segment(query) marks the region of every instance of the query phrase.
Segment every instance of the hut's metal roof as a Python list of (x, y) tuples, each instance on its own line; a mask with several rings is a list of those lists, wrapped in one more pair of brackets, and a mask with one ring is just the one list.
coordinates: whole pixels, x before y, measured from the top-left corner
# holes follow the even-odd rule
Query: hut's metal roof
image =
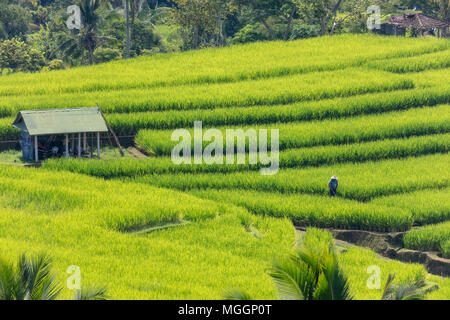
[(418, 13), (414, 14), (406, 14), (399, 16), (390, 16), (390, 23), (401, 27), (410, 28), (421, 29), (442, 28), (449, 27), (448, 23), (442, 20), (422, 14), (423, 13)]
[(55, 109), (43, 110), (20, 111), (17, 116), (12, 126), (24, 131), (28, 132), (29, 135), (38, 135), (59, 134), (93, 132), (107, 132), (108, 130), (99, 108), (97, 107), (90, 107), (86, 108)]

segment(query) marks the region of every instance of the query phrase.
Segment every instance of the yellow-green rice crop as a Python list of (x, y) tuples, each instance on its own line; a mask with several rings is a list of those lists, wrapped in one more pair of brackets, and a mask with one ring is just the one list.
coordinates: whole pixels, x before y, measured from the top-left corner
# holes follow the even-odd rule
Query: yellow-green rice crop
[(418, 72), (431, 69), (437, 69), (446, 68), (450, 67), (450, 50), (443, 51), (412, 57), (402, 58), (383, 60), (374, 61), (369, 63), (369, 66), (377, 69), (382, 70), (399, 73), (410, 72)]
[(224, 48), (169, 54), (162, 54), (130, 60), (117, 61), (92, 67), (73, 68), (67, 71), (42, 72), (37, 74), (17, 74), (0, 78), (0, 95), (57, 94), (67, 92), (81, 93), (90, 91), (115, 90), (130, 88), (150, 88), (159, 86), (221, 82), (246, 80), (317, 71), (341, 69), (354, 66), (358, 66), (373, 60), (400, 57), (407, 57), (444, 50), (450, 47), (448, 41), (429, 39), (404, 39), (363, 35), (341, 35), (330, 37), (323, 37), (299, 41), (255, 43)]
[(362, 69), (346, 69), (332, 72), (321, 72), (250, 81), (252, 80), (221, 84), (184, 85), (176, 87), (159, 87), (147, 89), (134, 89), (73, 93), (66, 93), (50, 95), (0, 96), (0, 114), (13, 114), (20, 110), (57, 108), (66, 107), (80, 107), (93, 106), (98, 102), (104, 112), (124, 112), (195, 109), (199, 108), (210, 109), (217, 107), (240, 106), (249, 106), (263, 104), (273, 105), (336, 97), (344, 97), (359, 94), (413, 88), (415, 83), (401, 75), (392, 75), (383, 71), (369, 71)]
[[(289, 253), (296, 234), (291, 222), (301, 225), (379, 231), (407, 231), (404, 241), (406, 247), (424, 250), (440, 250), (443, 257), (450, 257), (449, 224), (450, 103), (449, 40), (416, 39), (367, 35), (339, 35), (291, 42), (270, 42), (170, 54), (162, 54), (61, 71), (8, 75), (0, 79), (0, 140), (18, 139), (19, 131), (11, 127), (16, 112), (24, 109), (85, 107), (99, 104), (118, 135), (138, 135), (135, 142), (144, 149), (162, 157), (142, 159), (98, 160), (60, 159), (44, 162), (40, 169), (0, 166), (0, 258), (16, 259), (18, 254), (43, 252), (52, 255), (60, 282), (65, 283), (68, 265), (80, 265), (84, 283), (106, 287), (111, 298), (142, 299), (222, 299), (225, 290), (233, 287), (244, 288), (256, 299), (276, 298), (275, 287), (266, 272), (272, 261)], [(173, 129), (192, 128), (195, 120), (201, 120), (205, 129), (218, 126), (223, 131), (229, 128), (280, 129), (280, 171), (274, 176), (261, 176), (260, 165), (174, 165), (168, 156), (176, 142), (169, 141)], [(381, 286), (385, 283), (388, 274), (396, 272), (396, 283), (425, 279), (438, 283), (441, 288), (426, 296), (430, 299), (450, 299), (450, 281), (427, 275), (423, 266), (382, 259), (369, 250), (351, 247), (339, 253), (339, 261), (350, 281), (351, 289), (357, 299), (379, 299), (382, 291), (367, 289), (367, 266), (376, 265), (381, 268)], [(333, 174), (339, 177), (337, 198), (328, 197), (327, 182)], [(417, 224), (440, 223), (444, 223), (417, 228)]]
[(450, 90), (444, 90), (440, 87), (411, 90), (405, 90), (367, 94), (343, 98), (326, 99), (318, 101), (272, 106), (234, 107), (175, 111), (175, 110), (155, 112), (117, 113), (107, 114), (108, 120), (116, 132), (126, 135), (135, 134), (141, 129), (171, 129), (191, 127), (194, 121), (201, 120), (205, 126), (265, 124), (265, 123), (305, 121), (344, 117), (400, 110), (424, 106), (431, 106), (450, 102)]
[(444, 258), (450, 259), (450, 239), (446, 240), (445, 239), (442, 243), (441, 241), (441, 246), (440, 250)]
[[(316, 166), (327, 164), (349, 162), (361, 162), (371, 160), (398, 158), (423, 155), (433, 153), (444, 153), (450, 150), (450, 134), (433, 135), (411, 137), (404, 139), (393, 139), (344, 145), (330, 146), (321, 146), (287, 150), (279, 152), (279, 166), (282, 168)], [(246, 155), (246, 164), (209, 165), (205, 164), (196, 165), (182, 164), (178, 165), (173, 163), (170, 157), (151, 157), (147, 159), (126, 159), (101, 161), (88, 159), (50, 159), (43, 163), (43, 167), (56, 170), (65, 170), (99, 177), (110, 178), (131, 177), (147, 174), (182, 173), (219, 173), (258, 170), (262, 167), (261, 163), (250, 165), (248, 159), (250, 155)], [(227, 163), (225, 158), (222, 163)]]
[(409, 210), (412, 214), (415, 222), (423, 224), (437, 223), (450, 220), (450, 188), (440, 190), (432, 189), (413, 192), (377, 198), (371, 201), (373, 204), (397, 208), (403, 208)]
[(207, 190), (194, 190), (190, 192), (193, 195), (226, 203), (231, 203), (245, 208), (253, 213), (267, 215), (281, 218), (284, 217), (291, 219), (296, 225), (305, 226), (312, 226), (326, 228), (358, 229), (383, 232), (388, 231), (401, 231), (409, 229), (413, 223), (412, 215), (406, 210), (394, 208), (389, 209), (382, 206), (370, 205), (351, 200), (319, 196), (303, 195), (299, 194), (285, 195), (275, 192), (261, 192), (241, 190), (219, 190), (209, 189)]
[[(218, 127), (225, 138), (226, 129), (235, 128), (241, 128), (245, 130), (252, 128), (256, 130), (261, 129), (273, 129), (279, 129), (279, 149), (307, 147), (321, 145), (351, 143), (388, 138), (396, 138), (427, 134), (442, 133), (448, 132), (450, 128), (450, 105), (442, 105), (435, 107), (428, 107), (376, 115), (354, 117), (346, 119), (291, 123), (277, 123), (268, 125), (240, 126)], [(171, 141), (172, 130), (141, 130), (136, 137), (136, 143), (145, 151), (159, 155), (171, 155), (172, 150), (179, 141)], [(193, 146), (193, 123), (187, 128), (190, 132)], [(268, 137), (268, 147), (272, 139)], [(210, 143), (204, 142), (203, 147)]]
[(406, 248), (421, 250), (426, 251), (438, 251), (442, 248), (441, 243), (447, 242), (450, 238), (450, 221), (449, 221), (438, 224), (425, 226), (413, 229), (407, 232), (403, 238), (403, 242)]
[[(383, 286), (386, 282), (389, 273), (395, 273), (396, 276), (395, 283), (413, 283), (424, 278), (433, 281), (432, 277), (426, 275), (426, 272), (423, 266), (419, 264), (405, 264), (398, 261), (389, 260), (378, 256), (372, 251), (368, 249), (363, 249), (356, 247), (351, 247), (339, 257), (339, 262), (349, 280), (350, 288), (355, 294), (355, 299), (363, 299), (377, 300), (381, 299)], [(380, 268), (381, 275), (380, 283), (382, 288), (378, 289), (372, 289), (367, 286), (368, 278), (374, 274), (366, 272), (369, 266), (376, 266)], [(445, 287), (440, 290), (435, 291), (434, 296), (440, 299), (449, 299), (445, 294), (449, 290)]]
[[(69, 265), (78, 265), (81, 269), (84, 282), (105, 286), (112, 298), (141, 299), (219, 298), (229, 286), (247, 286), (257, 298), (274, 298), (274, 290), (271, 282), (265, 271), (272, 259), (289, 250), (294, 234), (291, 223), (285, 220), (252, 216), (243, 210), (200, 199), (180, 193), (137, 184), (126, 184), (67, 173), (54, 173), (50, 171), (0, 166), (3, 183), (0, 196), (0, 249), (2, 257), (13, 259), (24, 251), (31, 253), (46, 252), (53, 257), (61, 282), (65, 283), (65, 272)], [(179, 227), (139, 236), (124, 231), (132, 230), (142, 225), (153, 225), (179, 219), (189, 220), (193, 223)], [(251, 223), (262, 235), (260, 239), (250, 234), (242, 224), (244, 220)]]
[(267, 191), (286, 193), (308, 193), (322, 195), (327, 194), (327, 182), (332, 175), (337, 175), (339, 179), (338, 195), (346, 198), (366, 201), (375, 197), (432, 188), (443, 188), (449, 186), (448, 166), (450, 155), (447, 153), (402, 159), (377, 161), (357, 164), (340, 164), (315, 168), (293, 169), (280, 169), (276, 175), (264, 176), (257, 172), (218, 173), (176, 174), (149, 175), (135, 178), (133, 180), (159, 186), (183, 190), (212, 188), (221, 189), (237, 189)]

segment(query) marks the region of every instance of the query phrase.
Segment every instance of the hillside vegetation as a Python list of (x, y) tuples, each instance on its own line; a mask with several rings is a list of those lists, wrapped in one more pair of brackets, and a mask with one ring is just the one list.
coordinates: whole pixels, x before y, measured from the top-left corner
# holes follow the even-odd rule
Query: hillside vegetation
[[(450, 41), (444, 39), (387, 37), (364, 35), (342, 35), (289, 42), (271, 42), (154, 56), (62, 71), (12, 75), (0, 78), (0, 134), (2, 140), (17, 139), (19, 133), (10, 127), (17, 110), (93, 106), (98, 102), (118, 136), (133, 135), (136, 143), (143, 151), (156, 156), (143, 159), (95, 160), (61, 159), (45, 161), (40, 169), (1, 167), (0, 220), (0, 249), (11, 257), (33, 245), (33, 250), (52, 252), (62, 275), (67, 264), (79, 264), (89, 282), (106, 285), (116, 298), (221, 298), (224, 290), (234, 287), (247, 288), (254, 298), (275, 298), (275, 290), (265, 271), (273, 259), (289, 252), (294, 236), (293, 225), (365, 230), (381, 232), (407, 231), (403, 246), (413, 249), (435, 251), (448, 258), (450, 226), (449, 180), (450, 116)], [(215, 128), (224, 133), (227, 128), (280, 129), (279, 172), (272, 176), (260, 175), (261, 164), (174, 165), (169, 157), (175, 144), (170, 138), (174, 129), (181, 128), (192, 130), (195, 120), (202, 120), (204, 129)], [(353, 248), (339, 254), (357, 299), (379, 298), (380, 292), (366, 287), (368, 265), (379, 264), (383, 269), (383, 280), (390, 271), (397, 273), (396, 282), (411, 281), (427, 275), (423, 266), (383, 260), (368, 250)], [(442, 287), (428, 297), (449, 299), (449, 280), (430, 277)], [(338, 197), (327, 196), (327, 182), (333, 174), (339, 177)]]

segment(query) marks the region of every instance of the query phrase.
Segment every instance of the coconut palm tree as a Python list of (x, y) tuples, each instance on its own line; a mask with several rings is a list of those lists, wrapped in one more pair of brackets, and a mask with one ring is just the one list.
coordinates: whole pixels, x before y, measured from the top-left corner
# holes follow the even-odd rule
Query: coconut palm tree
[(16, 265), (8, 263), (4, 260), (0, 260), (0, 300), (54, 300), (61, 293), (61, 288), (56, 282), (51, 270), (51, 260), (48, 256), (42, 255), (28, 259), (24, 253), (19, 259)]
[(91, 288), (85, 289), (83, 288), (79, 290), (76, 290), (72, 300), (107, 300), (108, 298), (107, 292), (106, 289), (102, 288)]
[[(351, 300), (352, 296), (349, 289), (348, 281), (346, 277), (339, 266), (336, 254), (334, 248), (334, 241), (331, 234), (313, 228), (308, 230), (306, 235), (301, 242), (297, 242), (295, 252), (290, 254), (289, 258), (281, 262), (275, 262), (269, 274), (274, 281), (279, 293), (279, 298), (283, 300)], [(238, 290), (234, 290), (227, 293), (225, 297), (233, 300), (250, 299), (250, 297), (246, 292)]]
[[(296, 250), (289, 258), (281, 262), (275, 262), (269, 273), (274, 281), (278, 291), (279, 298), (283, 300), (352, 300), (353, 298), (349, 288), (349, 282), (339, 266), (334, 247), (334, 241), (330, 233), (311, 228), (307, 232), (304, 238), (296, 243)], [(426, 286), (423, 279), (411, 284), (402, 284), (396, 285), (392, 283), (396, 275), (389, 274), (382, 296), (381, 300), (422, 300), (426, 292), (422, 289)], [(251, 296), (247, 292), (240, 290), (234, 289), (225, 293), (225, 299), (232, 300), (251, 300)]]
[(423, 289), (426, 285), (423, 280), (418, 281), (412, 284), (404, 284), (396, 285), (392, 283), (395, 278), (395, 274), (389, 274), (386, 284), (384, 288), (381, 300), (422, 300), (425, 293)]
[(86, 50), (88, 53), (89, 64), (93, 65), (94, 61), (93, 54), (96, 48), (102, 43), (107, 40), (116, 40), (109, 37), (101, 36), (100, 34), (99, 27), (104, 20), (117, 16), (115, 12), (111, 11), (104, 17), (101, 16), (98, 10), (105, 1), (106, 0), (79, 0), (78, 4), (80, 8), (81, 19), (82, 23), (81, 29), (75, 34), (61, 44), (60, 49), (67, 55), (78, 57), (82, 56)]
[[(27, 258), (24, 253), (19, 259), (17, 264), (10, 263), (0, 258), (0, 300), (54, 300), (58, 298), (62, 291), (62, 287), (56, 280), (51, 270), (52, 259), (46, 255), (39, 255), (35, 257)], [(74, 300), (105, 300), (107, 297), (105, 289), (101, 288), (82, 289), (76, 291), (73, 297)]]

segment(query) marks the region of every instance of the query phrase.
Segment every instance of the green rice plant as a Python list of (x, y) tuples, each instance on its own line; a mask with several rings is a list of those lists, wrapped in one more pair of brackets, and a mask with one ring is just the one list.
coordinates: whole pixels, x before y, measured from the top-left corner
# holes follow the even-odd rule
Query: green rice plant
[(323, 228), (333, 228), (363, 230), (383, 232), (408, 230), (412, 225), (413, 220), (411, 214), (406, 210), (398, 208), (390, 208), (362, 203), (356, 201), (329, 197), (298, 194), (285, 195), (275, 192), (261, 192), (242, 190), (220, 190), (209, 189), (205, 190), (193, 190), (189, 193), (202, 198), (233, 204), (243, 207), (253, 213), (291, 219), (296, 226), (313, 226)]
[[(59, 280), (66, 281), (68, 265), (79, 265), (85, 282), (105, 286), (112, 299), (217, 299), (230, 287), (245, 287), (255, 299), (272, 299), (277, 295), (266, 271), (273, 259), (282, 258), (290, 249), (295, 237), (292, 221), (299, 225), (381, 231), (401, 231), (410, 229), (414, 222), (428, 223), (448, 220), (449, 105), (442, 105), (450, 102), (449, 69), (446, 61), (450, 43), (433, 39), (413, 39), (364, 35), (344, 35), (289, 42), (272, 42), (147, 57), (61, 71), (11, 75), (0, 79), (0, 117), (0, 139), (17, 139), (18, 131), (10, 127), (17, 110), (29, 109), (91, 106), (98, 102), (119, 135), (135, 134), (142, 129), (162, 129), (167, 131), (141, 131), (136, 139), (145, 150), (168, 156), (171, 150), (170, 129), (192, 126), (194, 120), (203, 120), (205, 127), (230, 126), (280, 129), (282, 147), (279, 172), (273, 176), (261, 176), (258, 165), (175, 166), (168, 157), (144, 159), (90, 160), (63, 159), (48, 161), (39, 169), (0, 166), (0, 252), (10, 259), (25, 251), (51, 253)], [(427, 279), (437, 282), (442, 288), (429, 294), (429, 298), (449, 298), (450, 281), (427, 276), (423, 266), (382, 259), (369, 250), (348, 248), (339, 253), (338, 257), (357, 299), (379, 299), (382, 291), (367, 289), (367, 266), (379, 265), (383, 284), (389, 273), (395, 272), (398, 283)], [(444, 227), (435, 226), (433, 230), (413, 229), (405, 235), (422, 246), (433, 245), (448, 257), (448, 236)], [(339, 177), (338, 197), (326, 197), (328, 180), (333, 174)], [(399, 72), (418, 71), (406, 74), (393, 74), (376, 68)], [(99, 179), (89, 175), (119, 180)], [(154, 230), (149, 234), (138, 230)], [(380, 115), (369, 114), (397, 111)]]
[(371, 71), (356, 69), (339, 70), (332, 72), (320, 72), (257, 80), (251, 80), (221, 84), (184, 85), (176, 87), (159, 87), (148, 89), (130, 89), (73, 93), (65, 93), (49, 95), (0, 96), (0, 114), (14, 115), (18, 110), (59, 108), (63, 106), (68, 107), (81, 107), (92, 106), (99, 102), (104, 112), (126, 112), (169, 110), (210, 109), (219, 107), (287, 104), (299, 101), (306, 101), (336, 97), (343, 97), (373, 92), (388, 91), (413, 88), (415, 83), (401, 75), (393, 75), (380, 71)]
[[(80, 266), (84, 281), (105, 287), (112, 299), (145, 299), (220, 298), (227, 287), (246, 287), (250, 295), (258, 299), (276, 297), (273, 285), (266, 272), (272, 259), (282, 258), (284, 253), (289, 251), (294, 235), (291, 224), (286, 220), (267, 217), (253, 216), (236, 207), (199, 199), (188, 195), (177, 202), (186, 212), (190, 210), (197, 211), (196, 204), (220, 213), (213, 217), (207, 215), (179, 228), (172, 228), (145, 235), (135, 235), (112, 228), (111, 222), (122, 220), (121, 208), (126, 208), (120, 196), (128, 197), (127, 205), (133, 205), (129, 198), (135, 199), (140, 208), (148, 208), (150, 216), (159, 210), (155, 205), (168, 212), (176, 209), (169, 199), (179, 198), (180, 194), (139, 184), (108, 181), (64, 172), (58, 173), (40, 169), (8, 167), (1, 166), (2, 177), (19, 181), (2, 194), (23, 197), (12, 206), (6, 202), (0, 203), (0, 248), (4, 257), (11, 258), (26, 250), (31, 254), (38, 252), (51, 252), (55, 265), (56, 276), (61, 282), (66, 281), (68, 265)], [(364, 255), (355, 248), (338, 256), (347, 275), (356, 281), (351, 281), (352, 290), (360, 300), (371, 296), (377, 291), (369, 291), (364, 287), (367, 277), (366, 266), (380, 263), (383, 273), (395, 270), (401, 282), (425, 275), (423, 266), (399, 263), (378, 258), (368, 249)], [(43, 187), (68, 188), (53, 199), (63, 202), (52, 212), (35, 204), (44, 202), (51, 196)], [(262, 234), (257, 238), (244, 227), (243, 221), (257, 229)], [(84, 192), (83, 196), (71, 204), (74, 192)], [(68, 298), (72, 294), (65, 290), (64, 295)], [(32, 190), (36, 196), (26, 197)], [(42, 189), (44, 195), (36, 197)], [(203, 270), (201, 274), (197, 273), (198, 267)]]
[[(345, 119), (319, 121), (315, 122), (286, 123), (278, 123), (267, 125), (218, 127), (225, 138), (227, 129), (234, 129), (241, 128), (245, 131), (249, 129), (268, 129), (269, 136), (268, 141), (268, 147), (270, 147), (270, 129), (279, 129), (279, 146), (280, 150), (291, 148), (310, 147), (310, 146), (361, 142), (387, 138), (396, 138), (427, 134), (444, 133), (450, 129), (450, 105), (442, 105), (435, 107), (429, 107), (369, 116), (362, 116)], [(141, 130), (135, 138), (136, 144), (146, 152), (158, 155), (170, 155), (178, 141), (171, 141), (172, 130)], [(191, 135), (191, 147), (194, 143), (193, 123), (188, 129)], [(203, 148), (210, 143), (203, 142)]]
[(20, 136), (20, 131), (17, 129), (12, 127), (12, 123), (14, 122), (14, 118), (0, 118), (0, 141), (15, 140), (19, 138)]
[[(347, 162), (358, 162), (423, 155), (433, 153), (443, 153), (449, 151), (450, 141), (450, 134), (411, 137), (404, 139), (390, 139), (378, 141), (336, 146), (321, 146), (287, 150), (279, 152), (279, 167), (286, 168), (327, 165)], [(151, 157), (147, 159), (94, 160), (86, 159), (81, 160), (77, 159), (49, 159), (43, 163), (43, 167), (54, 170), (65, 170), (99, 177), (110, 178), (130, 177), (148, 174), (189, 173), (218, 173), (235, 172), (261, 169), (261, 163), (249, 165), (249, 156), (247, 153), (245, 164), (210, 165), (206, 164), (195, 165), (183, 164), (178, 165), (173, 163), (170, 157)], [(226, 163), (225, 157), (222, 163)]]
[[(427, 274), (423, 265), (411, 263), (406, 264), (398, 261), (386, 259), (378, 255), (369, 249), (363, 249), (352, 245), (339, 256), (339, 262), (348, 278), (351, 292), (355, 292), (355, 299), (360, 300), (378, 300), (382, 297), (383, 286), (386, 282), (389, 275), (395, 273), (395, 278), (394, 283), (398, 284), (407, 283), (414, 283), (426, 280), (435, 281)], [(368, 286), (369, 278), (375, 274), (370, 272), (369, 266), (375, 266), (379, 268), (380, 272), (380, 289), (372, 288)], [(446, 299), (447, 285), (446, 283), (438, 290), (432, 292), (433, 296), (439, 299)]]
[(444, 258), (450, 259), (450, 239), (446, 240), (444, 240), (441, 244), (440, 252), (441, 252)]
[[(66, 281), (66, 271), (69, 265), (78, 265), (83, 275), (83, 281), (105, 287), (112, 299), (220, 298), (226, 285), (241, 286), (252, 281), (249, 290), (257, 298), (273, 298), (275, 294), (270, 279), (265, 273), (271, 259), (282, 255), (295, 238), (291, 223), (286, 220), (254, 216), (242, 209), (197, 198), (189, 195), (143, 185), (108, 181), (75, 174), (27, 168), (0, 166), (2, 178), (7, 179), (0, 189), (0, 248), (3, 258), (12, 259), (25, 250), (31, 254), (42, 252), (50, 253), (55, 264), (55, 272), (59, 282)], [(163, 230), (144, 235), (127, 232), (144, 224), (149, 225), (180, 218), (193, 222), (180, 227)], [(248, 232), (242, 224), (244, 219), (262, 234), (258, 239)], [(70, 297), (71, 293), (65, 290), (64, 297)], [(200, 276), (197, 268), (205, 269)]]
[(447, 300), (450, 295), (450, 278), (448, 277), (443, 277), (431, 275), (427, 275), (427, 279), (431, 282), (437, 283), (439, 287), (439, 290), (434, 291), (428, 294), (425, 299), (428, 300)]
[(280, 154), (280, 166), (283, 168), (314, 166), (337, 164), (347, 162), (359, 162), (408, 157), (411, 156), (417, 156), (435, 153), (444, 153), (450, 151), (450, 134), (430, 135), (425, 136), (411, 137), (404, 139), (390, 139), (378, 141), (332, 146), (321, 146), (297, 149), (289, 149)]
[[(265, 121), (251, 127), (243, 120), (242, 126), (230, 126), (230, 128), (275, 128), (280, 129), (280, 142), (281, 148), (310, 146), (319, 144), (340, 143), (348, 143), (385, 138), (405, 137), (411, 135), (439, 133), (448, 131), (448, 105), (421, 108), (392, 113), (356, 117), (348, 119), (328, 120), (323, 122), (283, 123), (263, 125)], [(159, 113), (139, 113), (135, 114), (111, 114), (106, 116), (117, 134), (124, 135), (132, 134), (141, 127), (149, 126), (148, 120), (158, 122)], [(136, 142), (145, 150), (149, 152), (155, 152), (160, 155), (170, 155), (172, 149), (176, 142), (169, 141), (172, 131), (167, 130), (157, 131), (141, 130), (136, 138)], [(0, 139), (5, 140), (19, 138), (19, 131), (11, 126), (15, 118), (2, 118), (0, 122)], [(184, 124), (189, 128), (193, 126), (193, 121), (203, 119), (195, 117), (187, 117)], [(258, 107), (254, 107), (254, 115), (258, 114)], [(176, 120), (171, 127), (176, 128)], [(240, 115), (235, 110), (231, 109), (235, 114)], [(265, 113), (265, 109), (261, 109), (261, 114)], [(206, 119), (205, 125), (211, 123)], [(224, 118), (222, 122), (229, 123)], [(239, 122), (238, 117), (235, 122)]]
[(449, 74), (450, 68), (444, 68), (446, 69), (429, 70), (421, 72), (413, 73), (408, 74), (407, 78), (412, 80), (417, 88), (448, 88), (448, 84)]
[(422, 224), (430, 224), (442, 222), (450, 220), (450, 188), (446, 188), (441, 190), (432, 189), (428, 190), (423, 190), (407, 193), (373, 199), (370, 203), (377, 205), (386, 206), (392, 208), (402, 208), (408, 210), (412, 215), (415, 222)]
[(248, 80), (319, 71), (333, 70), (362, 65), (373, 60), (401, 57), (409, 57), (449, 49), (448, 42), (431, 39), (405, 39), (376, 37), (369, 35), (339, 35), (332, 37), (322, 37), (297, 41), (284, 42), (280, 41), (247, 44), (225, 48), (209, 49), (198, 51), (156, 55), (129, 60), (116, 61), (91, 67), (79, 67), (61, 71), (43, 72), (35, 74), (15, 74), (0, 79), (0, 95), (14, 95), (21, 96), (33, 94), (54, 95), (62, 93), (77, 93), (99, 91), (120, 90), (128, 88), (143, 89), (184, 84), (199, 84)]
[(403, 238), (404, 247), (412, 249), (426, 251), (438, 251), (442, 248), (440, 243), (447, 242), (450, 238), (450, 221), (438, 224), (425, 226), (413, 229), (407, 232)]
[[(2, 176), (0, 204), (13, 208), (33, 212), (45, 212), (52, 215), (69, 210), (88, 210), (96, 203), (103, 202), (105, 206), (97, 208), (97, 215), (100, 223), (116, 230), (124, 230), (132, 227), (149, 226), (167, 222), (179, 221), (184, 219), (195, 221), (199, 219), (211, 218), (225, 209), (210, 204), (192, 201), (192, 197), (187, 197), (181, 193), (175, 193), (172, 198), (163, 190), (144, 187), (126, 188), (120, 193), (113, 191), (122, 189), (120, 182), (103, 183), (99, 180), (86, 180), (86, 177), (61, 172), (53, 174), (49, 171), (37, 172), (19, 170), (15, 168), (0, 166), (0, 171)], [(185, 207), (179, 205), (179, 201), (193, 202), (191, 206)], [(117, 193), (113, 200), (109, 198), (111, 193)], [(157, 200), (164, 195), (164, 204)], [(89, 188), (82, 187), (85, 184), (89, 184)], [(60, 180), (55, 183), (56, 178)]]
[(369, 67), (374, 68), (380, 70), (388, 71), (397, 73), (414, 72), (418, 72), (431, 69), (439, 69), (446, 68), (450, 67), (450, 50), (441, 51), (427, 54), (411, 57), (393, 59), (383, 60), (379, 60), (368, 63)]
[(449, 186), (448, 167), (450, 157), (448, 153), (401, 159), (387, 160), (354, 164), (339, 164), (314, 168), (290, 169), (280, 169), (277, 174), (269, 176), (262, 175), (258, 172), (208, 173), (187, 173), (152, 175), (133, 178), (132, 180), (157, 186), (184, 190), (213, 188), (218, 189), (229, 189), (250, 190), (286, 193), (305, 193), (321, 195), (327, 195), (327, 184), (331, 176), (338, 175), (339, 181), (338, 196), (346, 198), (364, 201), (377, 197), (432, 188), (443, 188)]
[(201, 120), (204, 126), (267, 124), (278, 122), (287, 122), (319, 120), (393, 111), (425, 106), (431, 106), (450, 102), (450, 90), (445, 90), (441, 87), (436, 88), (430, 88), (366, 94), (343, 98), (337, 98), (283, 105), (271, 106), (237, 107), (217, 108), (209, 110), (205, 109), (175, 111), (175, 110), (156, 112), (115, 113), (107, 114), (107, 119), (116, 132), (122, 135), (136, 134), (140, 129), (172, 129), (190, 127), (197, 120)]

